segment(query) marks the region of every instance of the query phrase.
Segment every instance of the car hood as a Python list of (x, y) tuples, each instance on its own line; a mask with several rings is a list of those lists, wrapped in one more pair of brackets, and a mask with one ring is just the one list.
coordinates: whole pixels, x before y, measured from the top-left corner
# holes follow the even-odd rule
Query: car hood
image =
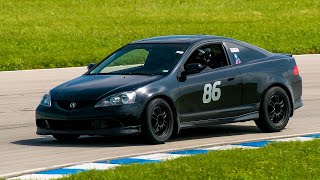
[(121, 92), (135, 90), (145, 85), (153, 82), (163, 77), (163, 75), (150, 76), (142, 75), (84, 75), (77, 78), (62, 84), (51, 90), (51, 96), (53, 100), (83, 101), (84, 100), (97, 100), (108, 95)]

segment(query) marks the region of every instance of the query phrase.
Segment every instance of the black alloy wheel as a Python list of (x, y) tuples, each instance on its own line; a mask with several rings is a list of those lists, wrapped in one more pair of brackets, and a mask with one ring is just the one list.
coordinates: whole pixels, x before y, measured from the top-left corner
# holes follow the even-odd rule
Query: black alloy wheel
[(256, 125), (258, 126), (261, 131), (266, 132), (278, 132), (285, 128), (285, 127), (288, 123), (290, 116), (291, 109), (290, 100), (287, 94), (282, 88), (278, 87), (272, 87), (266, 92), (264, 97), (261, 103), (260, 114), (260, 118), (257, 120), (255, 120)]
[(164, 100), (162, 99), (157, 98), (149, 102), (146, 108), (146, 110), (144, 122), (142, 126), (143, 128), (143, 132), (148, 143), (157, 144), (163, 143), (168, 140), (171, 136), (173, 132), (174, 121), (173, 120), (173, 114), (169, 104)]
[(287, 104), (283, 103), (285, 102), (285, 98), (282, 94), (276, 93), (278, 94), (274, 94), (270, 99), (268, 105), (268, 113), (269, 119), (272, 123), (276, 124), (280, 124), (284, 122), (285, 122), (286, 114), (289, 113), (285, 110), (287, 110)]

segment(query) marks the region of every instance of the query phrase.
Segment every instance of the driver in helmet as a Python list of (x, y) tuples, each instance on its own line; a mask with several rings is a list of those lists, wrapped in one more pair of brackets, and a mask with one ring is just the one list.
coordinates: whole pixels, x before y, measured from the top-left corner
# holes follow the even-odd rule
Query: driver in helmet
[(209, 48), (200, 49), (196, 50), (198, 51), (198, 53), (196, 57), (196, 61), (200, 63), (201, 65), (202, 63), (203, 69), (204, 69), (208, 67), (213, 68), (217, 67), (216, 64), (215, 59), (214, 61), (213, 53), (211, 49), (211, 48), (207, 47)]

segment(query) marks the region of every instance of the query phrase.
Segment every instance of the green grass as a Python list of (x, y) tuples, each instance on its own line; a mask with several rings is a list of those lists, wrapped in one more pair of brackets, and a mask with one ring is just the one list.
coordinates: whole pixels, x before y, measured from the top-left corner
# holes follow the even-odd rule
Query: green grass
[(0, 70), (9, 70), (77, 66), (81, 66), (98, 61), (108, 54), (121, 46), (138, 39), (155, 36), (177, 34), (206, 34), (226, 36), (246, 41), (274, 52), (283, 52), (296, 54), (305, 53), (320, 53), (320, 0), (290, 0), (286, 1), (272, 0), (203, 0), (199, 1), (189, 0), (160, 0), (156, 1), (148, 0), (62, 0), (2, 0), (0, 4)]
[(320, 140), (315, 140), (308, 142), (273, 143), (261, 149), (245, 150), (240, 150), (214, 151), (204, 155), (184, 157), (159, 163), (147, 164), (141, 165), (137, 164), (125, 166), (121, 166), (114, 169), (103, 171), (90, 171), (63, 178), (63, 180), (90, 179), (154, 179), (206, 179), (282, 179), (319, 179), (320, 175)]

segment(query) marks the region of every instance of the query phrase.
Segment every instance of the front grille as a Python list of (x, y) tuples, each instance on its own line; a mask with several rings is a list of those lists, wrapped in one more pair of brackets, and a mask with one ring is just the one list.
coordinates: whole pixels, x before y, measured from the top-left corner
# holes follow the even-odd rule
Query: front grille
[[(94, 101), (56, 101), (57, 104), (59, 108), (70, 111), (70, 110), (79, 109), (91, 106), (94, 106)], [(72, 108), (71, 103), (75, 103), (75, 106), (73, 107)]]
[(62, 120), (64, 121), (58, 120), (47, 120), (48, 126), (49, 124), (49, 129), (58, 130), (90, 130), (94, 129), (94, 125), (95, 125), (93, 120), (83, 120), (79, 121), (71, 120)]
[(37, 119), (36, 122), (37, 126), (41, 128), (56, 130), (87, 130), (102, 129), (118, 127), (123, 127), (123, 126), (120, 122), (113, 120), (47, 120)]

